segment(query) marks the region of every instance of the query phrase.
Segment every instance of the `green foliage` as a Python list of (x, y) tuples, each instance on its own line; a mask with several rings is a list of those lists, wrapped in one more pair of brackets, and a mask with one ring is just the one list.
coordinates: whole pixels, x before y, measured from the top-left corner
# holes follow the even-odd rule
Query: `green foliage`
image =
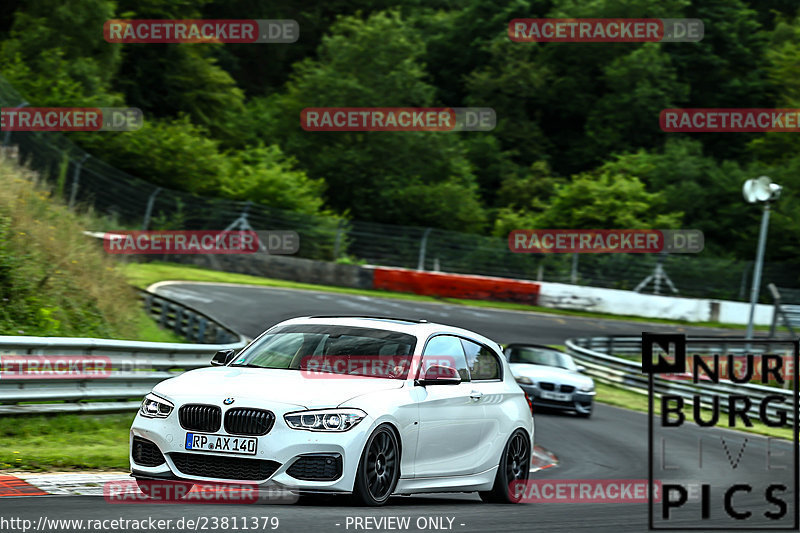
[(458, 135), (426, 132), (306, 133), (298, 127), (300, 110), (307, 107), (432, 106), (435, 89), (425, 81), (425, 71), (420, 59), (424, 51), (419, 32), (407, 24), (397, 12), (377, 13), (364, 20), (357, 17), (345, 17), (336, 22), (318, 50), (318, 59), (307, 59), (297, 64), (285, 93), (275, 97), (273, 107), (281, 111), (274, 116), (273, 135), (283, 137), (282, 145), (312, 176), (324, 176), (328, 186), (327, 199), (330, 206), (341, 212), (351, 209), (359, 218), (384, 222), (426, 225), (475, 231), (481, 229), (486, 219), (464, 145)]
[(0, 334), (102, 337), (106, 338), (135, 337), (140, 305), (124, 279), (112, 266), (111, 261), (97, 244), (81, 233), (88, 223), (66, 209), (44, 191), (33, 187), (31, 176), (0, 156), (0, 303)]
[[(607, 227), (678, 225), (704, 230), (708, 253), (751, 259), (760, 210), (741, 201), (741, 182), (764, 173), (784, 185), (784, 197), (774, 206), (768, 258), (778, 261), (796, 257), (800, 248), (800, 141), (792, 134), (665, 134), (659, 130), (658, 113), (666, 107), (800, 107), (800, 24), (796, 5), (786, 0), (469, 0), (463, 2), (407, 0), (333, 0), (324, 4), (244, 0), (29, 0), (0, 6), (0, 73), (34, 106), (136, 106), (145, 112), (145, 126), (140, 132), (70, 134), (96, 157), (157, 185), (202, 195), (252, 201), (310, 215), (328, 213), (360, 220), (503, 235), (509, 228), (532, 226)], [(111, 18), (235, 19), (293, 18), (301, 24), (301, 40), (291, 45), (108, 44), (103, 39), (102, 24)], [(413, 106), (492, 107), (499, 118), (495, 131), (477, 133), (303, 132), (298, 123), (303, 107)], [(516, 43), (507, 38), (507, 22), (517, 17), (666, 18), (690, 17), (704, 20), (705, 37), (698, 43)], [(179, 227), (187, 214), (177, 209), (168, 218), (156, 212), (152, 227)]]

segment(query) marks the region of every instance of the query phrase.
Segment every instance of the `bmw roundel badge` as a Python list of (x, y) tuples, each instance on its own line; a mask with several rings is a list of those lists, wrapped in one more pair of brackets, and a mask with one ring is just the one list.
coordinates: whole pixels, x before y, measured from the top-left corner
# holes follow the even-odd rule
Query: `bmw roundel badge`
[(224, 398), (223, 404), (226, 405), (230, 405), (234, 403), (234, 398), (230, 397), (225, 399)]

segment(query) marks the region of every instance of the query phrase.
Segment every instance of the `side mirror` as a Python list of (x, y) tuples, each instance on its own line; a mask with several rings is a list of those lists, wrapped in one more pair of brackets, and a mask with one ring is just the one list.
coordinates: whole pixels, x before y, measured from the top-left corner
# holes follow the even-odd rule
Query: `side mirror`
[(580, 373), (585, 373), (586, 371), (586, 367), (579, 365), (576, 367), (576, 371)]
[(453, 367), (441, 365), (431, 365), (426, 371), (423, 378), (416, 380), (416, 384), (424, 386), (431, 385), (457, 385), (461, 383), (461, 379), (457, 370)]
[(214, 356), (211, 361), (211, 366), (224, 366), (228, 364), (233, 358), (235, 354), (235, 349), (219, 350)]

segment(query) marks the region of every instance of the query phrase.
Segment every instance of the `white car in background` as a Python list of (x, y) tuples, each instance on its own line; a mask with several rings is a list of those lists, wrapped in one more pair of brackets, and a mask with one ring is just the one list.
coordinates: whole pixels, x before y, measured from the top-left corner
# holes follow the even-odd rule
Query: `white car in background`
[(392, 494), (477, 491), (485, 501), (515, 503), (520, 500), (508, 487), (528, 480), (534, 432), (532, 412), (497, 343), (471, 331), (423, 321), (365, 317), (301, 317), (275, 325), (237, 354), (219, 351), (210, 368), (191, 371), (159, 383), (144, 400), (131, 428), (130, 469), (144, 491), (152, 479), (170, 483), (255, 483), (263, 487), (282, 487), (298, 493), (351, 493), (360, 505), (384, 505)]
[(576, 365), (570, 355), (557, 349), (543, 345), (514, 343), (506, 346), (504, 352), (516, 381), (532, 400), (533, 404), (555, 409), (573, 411), (579, 416), (590, 417), (592, 413), (595, 395), (595, 385), (592, 378), (583, 374), (583, 367)]

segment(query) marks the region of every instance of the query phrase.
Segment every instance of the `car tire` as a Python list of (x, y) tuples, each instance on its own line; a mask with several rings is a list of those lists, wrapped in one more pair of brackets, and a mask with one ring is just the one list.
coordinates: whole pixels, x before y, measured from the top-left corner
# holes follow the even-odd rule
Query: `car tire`
[(490, 491), (480, 491), (479, 495), (484, 502), (510, 504), (519, 503), (522, 498), (522, 491), (512, 491), (510, 487), (512, 482), (519, 482), (523, 483), (528, 480), (530, 472), (531, 452), (530, 439), (524, 431), (518, 429), (512, 435), (507, 442), (500, 460), (493, 487)]
[(364, 448), (357, 470), (353, 493), (354, 504), (373, 507), (384, 505), (396, 488), (400, 473), (400, 447), (394, 431), (387, 425), (380, 425), (370, 436)]
[(136, 482), (140, 491), (149, 498), (158, 501), (174, 501), (184, 498), (195, 485), (190, 482), (183, 482), (168, 480), (160, 480), (136, 478)]

